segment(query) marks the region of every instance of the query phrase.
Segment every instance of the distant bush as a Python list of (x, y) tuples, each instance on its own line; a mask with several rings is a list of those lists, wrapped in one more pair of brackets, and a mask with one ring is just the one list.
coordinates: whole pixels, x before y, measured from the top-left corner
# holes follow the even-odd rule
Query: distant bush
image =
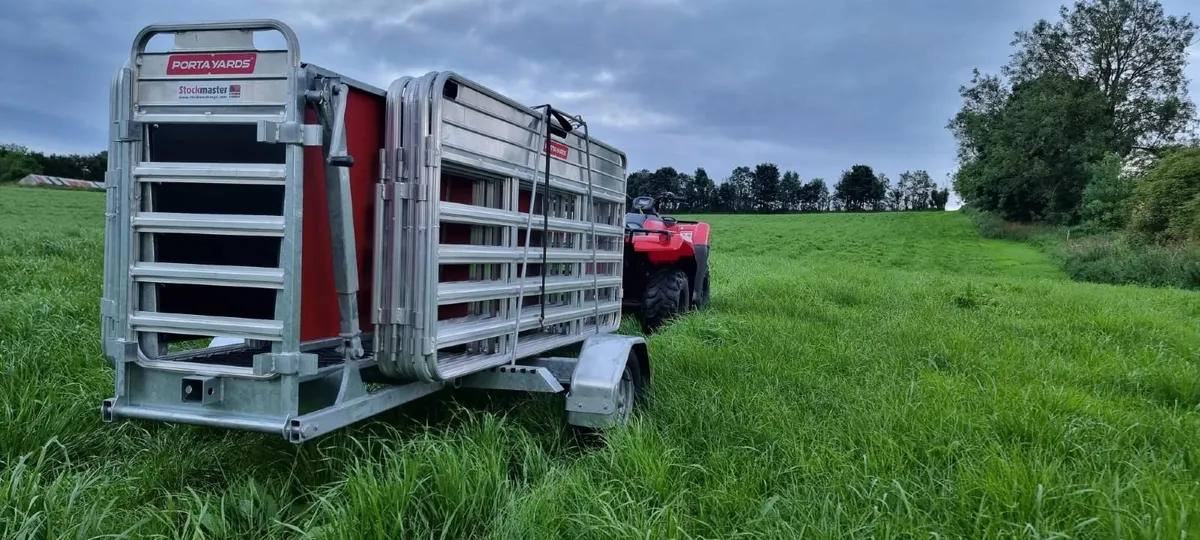
[(1169, 152), (1135, 184), (1131, 202), (1129, 229), (1138, 240), (1160, 244), (1173, 244), (1193, 242), (1200, 242), (1200, 147), (1194, 146)]
[(979, 234), (985, 238), (1026, 242), (1035, 241), (1053, 232), (1054, 228), (1048, 226), (1031, 223), (1020, 223), (1007, 221), (995, 212), (964, 207), (962, 211), (970, 216)]
[(1125, 232), (1113, 231), (1099, 225), (1087, 224), (1068, 228), (1045, 225), (1007, 222), (994, 213), (967, 208), (966, 212), (972, 219), (980, 235), (986, 238), (1024, 242), (1035, 245), (1050, 253), (1071, 280), (1111, 284), (1200, 289), (1200, 246), (1171, 247), (1142, 242)]
[(1079, 281), (1126, 285), (1141, 285), (1159, 287), (1176, 287), (1188, 289), (1200, 289), (1200, 246), (1170, 247), (1132, 242), (1118, 234), (1105, 234), (1088, 236), (1064, 242), (1055, 251), (1054, 255), (1060, 265), (1070, 278)]
[(1133, 194), (1133, 181), (1122, 174), (1122, 160), (1118, 155), (1109, 153), (1101, 161), (1088, 165), (1089, 181), (1083, 193), (1081, 206), (1083, 222), (1102, 228), (1116, 230), (1125, 228), (1128, 221), (1130, 199)]

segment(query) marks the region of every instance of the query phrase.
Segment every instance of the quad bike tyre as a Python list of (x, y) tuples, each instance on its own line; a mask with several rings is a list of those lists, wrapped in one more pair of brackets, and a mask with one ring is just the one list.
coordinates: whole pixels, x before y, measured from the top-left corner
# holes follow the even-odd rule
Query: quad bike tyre
[(687, 276), (685, 272), (676, 268), (664, 268), (655, 271), (649, 278), (645, 287), (642, 305), (642, 323), (643, 331), (647, 333), (653, 332), (671, 320), (687, 312), (690, 307), (690, 299), (691, 295)]

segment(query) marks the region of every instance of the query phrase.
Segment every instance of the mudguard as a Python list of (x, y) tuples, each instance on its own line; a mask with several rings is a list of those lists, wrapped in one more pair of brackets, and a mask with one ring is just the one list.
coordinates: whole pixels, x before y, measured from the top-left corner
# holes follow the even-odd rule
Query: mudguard
[(708, 274), (709, 270), (709, 245), (696, 245), (694, 248), (696, 263), (696, 269), (693, 286), (691, 287), (693, 303), (699, 300), (702, 291), (700, 285)]
[(639, 391), (649, 386), (651, 375), (645, 339), (640, 337), (611, 334), (599, 334), (587, 338), (580, 351), (577, 364), (571, 378), (570, 388), (566, 398), (567, 420), (572, 425), (596, 429), (608, 428), (618, 423), (617, 412), (617, 401), (620, 381), (628, 361), (638, 362), (636, 368), (641, 380)]

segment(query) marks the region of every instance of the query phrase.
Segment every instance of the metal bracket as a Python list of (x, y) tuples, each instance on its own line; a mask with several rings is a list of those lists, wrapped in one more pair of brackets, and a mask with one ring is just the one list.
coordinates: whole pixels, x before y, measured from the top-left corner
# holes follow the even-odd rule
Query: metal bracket
[(198, 403), (204, 406), (220, 403), (223, 397), (223, 380), (219, 377), (194, 375), (196, 376), (186, 376), (181, 379), (181, 400), (185, 403)]
[(398, 148), (394, 153), (388, 149), (384, 148), (379, 150), (380, 170), (380, 180), (385, 183), (391, 183), (396, 181), (399, 177), (403, 169), (403, 148)]
[(380, 184), (380, 192), (379, 196), (382, 201), (390, 201), (398, 198), (403, 199), (407, 198), (408, 194), (406, 189), (402, 189), (406, 184), (398, 184), (390, 181), (386, 181)]
[(568, 411), (609, 414), (615, 411), (615, 405), (612, 399), (597, 397), (587, 397), (575, 396), (568, 394), (566, 401), (566, 407)]
[(276, 143), (309, 146), (320, 146), (323, 142), (323, 133), (320, 125), (306, 124), (295, 122), (278, 122), (260, 119), (257, 123), (257, 142)]
[(422, 351), (422, 354), (428, 356), (436, 353), (436, 339), (427, 337), (416, 340), (418, 341), (416, 348)]
[(107, 351), (107, 355), (119, 363), (133, 362), (137, 361), (139, 354), (139, 345), (137, 341), (126, 340), (118, 338), (119, 339), (111, 339), (106, 341)]
[(101, 298), (100, 305), (101, 317), (116, 317), (116, 304), (113, 299), (105, 298)]
[(545, 367), (537, 367), (516, 365), (514, 366), (501, 366), (467, 376), (461, 379), (460, 387), (470, 388), (504, 390), (555, 393), (560, 393), (565, 389), (555, 376)]
[(143, 130), (143, 123), (139, 121), (124, 119), (118, 121), (117, 132), (117, 137), (119, 142), (136, 142), (142, 140)]
[(254, 355), (253, 360), (253, 374), (258, 375), (268, 375), (272, 374), (287, 375), (297, 375), (304, 376), (316, 374), (318, 370), (318, 356), (311, 353), (263, 353)]
[(121, 178), (124, 174), (124, 169), (119, 167), (110, 170), (106, 170), (104, 176), (104, 186), (105, 190), (114, 190), (119, 188), (119, 183)]

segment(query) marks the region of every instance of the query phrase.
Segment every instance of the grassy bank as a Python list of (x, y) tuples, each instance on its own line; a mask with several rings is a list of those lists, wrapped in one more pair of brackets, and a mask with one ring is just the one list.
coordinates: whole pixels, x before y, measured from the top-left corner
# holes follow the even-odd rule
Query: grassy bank
[(1158, 287), (1175, 287), (1200, 291), (1200, 245), (1164, 246), (1136, 241), (1126, 233), (1098, 230), (1086, 227), (1058, 227), (1005, 222), (994, 215), (967, 211), (980, 235), (988, 238), (1009, 240), (1027, 243), (1038, 247), (1050, 255), (1071, 279), (1087, 282)]
[(562, 427), (561, 397), (460, 392), (431, 398), (298, 448), (272, 436), (146, 423), (102, 424), (98, 404), (111, 394), (111, 372), (99, 355), (98, 328), (103, 200), (100, 194), (0, 188), (0, 538), (117, 536), (181, 538), (571, 538), (1022, 537), (1173, 538), (1200, 534), (1200, 396), (1200, 292), (1073, 283), (1051, 257), (1028, 244), (981, 238), (960, 213), (782, 216), (714, 216), (713, 299), (710, 311), (683, 319), (650, 340), (656, 384), (652, 405), (635, 425), (598, 447), (579, 447)]

